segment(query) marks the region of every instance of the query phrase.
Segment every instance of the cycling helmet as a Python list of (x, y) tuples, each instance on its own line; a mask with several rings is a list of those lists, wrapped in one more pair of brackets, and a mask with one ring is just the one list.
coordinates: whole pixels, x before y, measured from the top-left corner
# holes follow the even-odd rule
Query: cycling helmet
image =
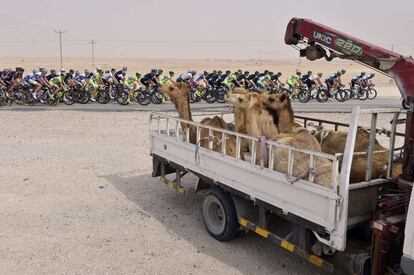
[(343, 76), (346, 72), (346, 70), (345, 69), (341, 69), (341, 73)]
[(126, 71), (125, 72), (127, 71), (127, 67), (123, 67), (122, 71)]
[(65, 70), (63, 69), (61, 69), (59, 73), (61, 74), (59, 75), (64, 75), (65, 74)]
[(207, 76), (209, 73), (206, 71), (204, 71), (203, 74), (205, 76)]
[(198, 72), (194, 69), (190, 69), (189, 71), (188, 69), (188, 73), (189, 73), (193, 75), (194, 75)]
[(141, 76), (141, 74), (137, 72), (135, 74), (137, 78), (140, 78)]
[(269, 72), (270, 71), (266, 70), (265, 69), (264, 74), (268, 74)]
[(322, 77), (323, 73), (319, 72), (318, 75), (320, 77)]
[(230, 74), (232, 72), (228, 70), (227, 69), (226, 74)]
[[(38, 70), (34, 69), (33, 68), (32, 73), (36, 73), (37, 71)], [(4, 71), (6, 71), (5, 69)]]
[[(39, 71), (42, 72), (46, 71), (46, 69), (41, 67), (40, 69), (39, 67)], [(56, 70), (52, 69), (51, 72), (54, 72)]]
[(375, 73), (371, 73), (370, 76), (373, 77), (375, 76)]
[(258, 75), (259, 73), (259, 71), (255, 71), (255, 73), (253, 74)]
[(74, 74), (75, 70), (74, 72), (74, 69), (70, 69), (69, 72), (70, 74)]
[(84, 70), (85, 76), (88, 76), (90, 73), (90, 71), (86, 69)]
[(22, 72), (25, 70), (21, 67), (16, 67), (16, 71), (18, 72)]
[(334, 74), (338, 77), (341, 76), (341, 72), (339, 71)]
[(250, 74), (249, 71), (245, 71), (244, 73), (245, 75), (249, 75)]
[(240, 74), (241, 74), (244, 72), (240, 69), (236, 71)]
[(76, 70), (75, 72), (75, 76), (79, 76), (80, 74), (80, 72)]
[(109, 74), (111, 72), (109, 70), (105, 70), (105, 74)]
[(299, 76), (302, 74), (300, 73), (302, 72), (298, 71), (295, 73)]
[(280, 77), (282, 74), (281, 72), (278, 72), (277, 75), (278, 76)]
[(223, 72), (219, 70), (217, 73), (217, 74), (221, 75), (222, 73)]
[(173, 76), (175, 73), (173, 71), (169, 71), (169, 75)]
[(312, 71), (308, 71), (307, 73), (308, 75), (312, 75)]
[(363, 76), (366, 74), (365, 72), (361, 72), (360, 75)]
[(213, 70), (212, 74), (217, 74), (217, 70)]

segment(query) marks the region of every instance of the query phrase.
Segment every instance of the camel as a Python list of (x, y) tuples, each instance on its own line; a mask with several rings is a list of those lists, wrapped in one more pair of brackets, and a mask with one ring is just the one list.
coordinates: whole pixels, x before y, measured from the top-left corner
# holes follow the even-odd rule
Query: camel
[[(176, 84), (164, 85), (162, 87), (161, 92), (169, 97), (174, 103), (180, 118), (185, 120), (192, 121), (191, 109), (190, 108), (188, 86), (184, 83), (174, 83)], [(200, 131), (200, 140), (197, 142), (197, 131), (196, 126), (182, 121), (181, 125), (183, 132), (189, 131), (189, 142), (196, 145), (199, 141), (201, 147), (208, 148), (209, 140), (209, 130), (203, 127)], [(205, 118), (199, 123), (209, 126), (222, 129), (227, 129), (227, 124), (223, 119), (217, 116), (210, 118)], [(227, 136), (226, 143), (226, 155), (236, 157), (236, 143), (235, 138), (231, 136)], [(221, 148), (222, 136), (221, 132), (216, 131), (212, 131), (212, 135), (214, 136), (213, 145), (213, 151), (222, 152)]]
[[(288, 95), (284, 93), (266, 96), (261, 98), (263, 106), (273, 116), (273, 121), (277, 126), (279, 133), (272, 138), (279, 143), (288, 145), (299, 149), (303, 149), (321, 152), (321, 147), (317, 139), (313, 136), (305, 129), (296, 127), (294, 120), (294, 115)], [(314, 182), (325, 187), (332, 187), (332, 161), (323, 158), (315, 157)], [(306, 178), (310, 171), (310, 155), (303, 153), (293, 152), (293, 163), (292, 176), (299, 178)], [(274, 170), (283, 173), (288, 173), (288, 149), (275, 146), (274, 154)]]
[[(330, 154), (340, 153), (344, 153), (347, 136), (348, 133), (343, 131), (335, 132), (331, 130), (319, 130), (314, 134), (320, 143), (323, 152)], [(379, 144), (379, 142), (375, 139), (373, 150), (376, 151), (386, 151), (379, 153), (374, 153), (373, 157), (372, 174), (371, 178), (374, 179), (378, 178), (385, 173), (388, 161), (388, 150)], [(355, 157), (354, 155), (351, 168), (350, 183), (361, 182), (365, 180), (367, 168), (367, 155), (360, 155)], [(370, 133), (364, 129), (358, 128), (355, 143), (354, 152), (368, 152), (370, 137)], [(399, 163), (393, 164), (391, 176), (399, 176), (402, 172), (402, 165)]]

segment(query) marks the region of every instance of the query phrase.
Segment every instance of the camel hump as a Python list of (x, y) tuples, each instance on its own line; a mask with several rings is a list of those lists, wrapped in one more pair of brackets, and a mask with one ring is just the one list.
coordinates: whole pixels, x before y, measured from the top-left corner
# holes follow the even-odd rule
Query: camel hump
[(225, 121), (220, 117), (219, 116), (215, 116), (211, 119), (210, 124), (210, 125), (218, 128), (227, 129), (227, 125)]

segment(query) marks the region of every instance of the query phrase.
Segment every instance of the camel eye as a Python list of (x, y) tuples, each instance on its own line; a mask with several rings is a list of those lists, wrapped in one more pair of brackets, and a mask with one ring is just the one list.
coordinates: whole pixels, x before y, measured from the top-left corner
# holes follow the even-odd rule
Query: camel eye
[(274, 102), (276, 100), (274, 98), (270, 97), (269, 100), (270, 102)]

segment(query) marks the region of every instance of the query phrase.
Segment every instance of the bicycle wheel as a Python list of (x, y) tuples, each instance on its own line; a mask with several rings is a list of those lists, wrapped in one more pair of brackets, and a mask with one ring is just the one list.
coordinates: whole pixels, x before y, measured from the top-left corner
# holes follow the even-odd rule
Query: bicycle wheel
[(108, 93), (104, 90), (98, 90), (97, 97), (96, 96), (96, 101), (100, 103), (101, 104), (106, 104), (110, 101), (110, 97)]
[(222, 89), (219, 89), (217, 92), (216, 99), (218, 103), (225, 103), (225, 98), (227, 93), (226, 90)]
[(375, 89), (371, 88), (369, 88), (367, 92), (367, 95), (368, 99), (372, 100), (376, 98), (377, 96), (377, 91)]
[(325, 89), (319, 89), (317, 93), (316, 98), (318, 102), (323, 103), (327, 101), (328, 101), (329, 97), (328, 91)]
[(122, 92), (118, 92), (116, 96), (116, 101), (119, 103), (117, 104), (124, 105), (128, 105), (128, 96), (129, 96), (128, 92), (124, 91), (120, 91)]
[(136, 98), (135, 97), (136, 102), (140, 104), (141, 105), (145, 106), (151, 103), (151, 98), (150, 94), (146, 91), (138, 91), (138, 94)]
[(304, 103), (305, 103), (309, 102), (311, 98), (311, 94), (309, 90), (305, 89), (300, 89), (300, 90), (297, 95), (297, 97), (299, 101), (299, 102)]
[(161, 104), (163, 99), (163, 95), (160, 91), (156, 90), (151, 93), (151, 102), (155, 104)]
[(75, 97), (74, 92), (73, 90), (68, 90), (70, 91), (65, 91), (63, 94), (63, 103), (67, 105), (73, 105), (75, 101)]
[(210, 89), (209, 89), (204, 93), (203, 98), (207, 103), (211, 104), (215, 102), (216, 101), (216, 97), (212, 90)]
[(339, 102), (344, 102), (348, 99), (348, 95), (350, 92), (350, 90), (349, 89), (346, 89), (342, 90), (338, 90), (338, 91), (335, 96), (336, 100)]
[(358, 99), (361, 100), (366, 100), (368, 98), (368, 94), (367, 90), (364, 89), (364, 90), (359, 91), (358, 94)]

